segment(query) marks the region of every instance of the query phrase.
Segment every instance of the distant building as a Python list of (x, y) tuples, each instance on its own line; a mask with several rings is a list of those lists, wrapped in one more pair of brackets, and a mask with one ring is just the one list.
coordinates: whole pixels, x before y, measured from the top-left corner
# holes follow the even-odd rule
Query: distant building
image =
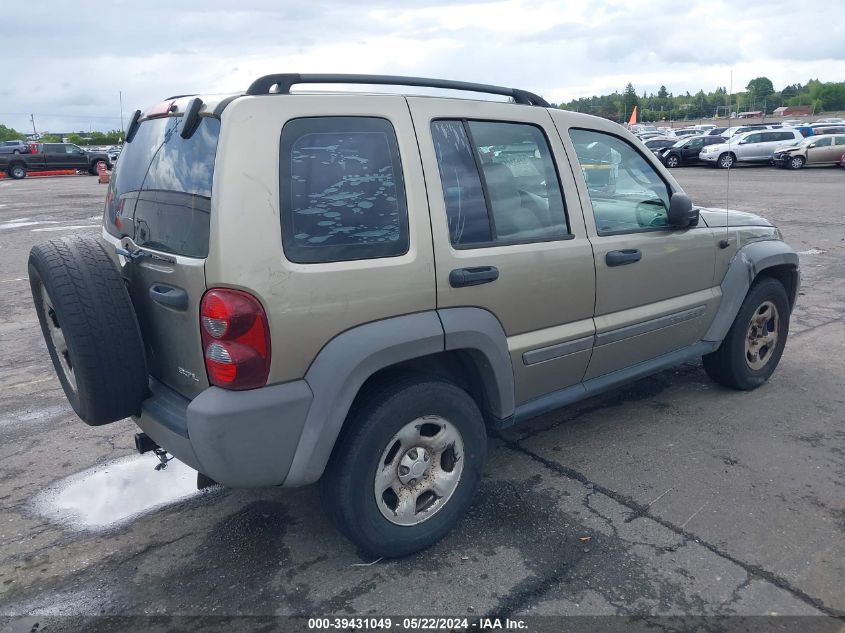
[(810, 106), (783, 106), (776, 108), (773, 112), (773, 116), (804, 116), (813, 114)]

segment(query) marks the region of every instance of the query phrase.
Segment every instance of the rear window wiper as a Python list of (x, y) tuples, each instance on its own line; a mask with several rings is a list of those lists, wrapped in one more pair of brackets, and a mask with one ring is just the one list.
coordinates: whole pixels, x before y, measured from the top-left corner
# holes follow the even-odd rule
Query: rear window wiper
[(173, 264), (177, 260), (173, 257), (159, 255), (142, 249), (135, 244), (130, 238), (124, 238), (120, 246), (115, 246), (115, 252), (120, 255), (133, 262), (145, 257)]

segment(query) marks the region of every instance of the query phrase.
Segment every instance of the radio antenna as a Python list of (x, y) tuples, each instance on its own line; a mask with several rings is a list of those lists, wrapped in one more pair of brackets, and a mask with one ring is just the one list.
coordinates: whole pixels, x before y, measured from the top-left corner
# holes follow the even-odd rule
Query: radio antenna
[[(723, 249), (730, 247), (729, 209), (730, 189), (730, 177), (734, 164), (735, 158), (727, 169), (726, 182), (726, 220), (725, 227), (726, 233), (725, 237), (718, 245)], [(731, 133), (731, 127), (732, 91), (732, 77), (733, 73), (731, 69), (730, 75), (728, 107), (728, 132)], [(728, 138), (728, 151), (731, 152), (732, 133)]]

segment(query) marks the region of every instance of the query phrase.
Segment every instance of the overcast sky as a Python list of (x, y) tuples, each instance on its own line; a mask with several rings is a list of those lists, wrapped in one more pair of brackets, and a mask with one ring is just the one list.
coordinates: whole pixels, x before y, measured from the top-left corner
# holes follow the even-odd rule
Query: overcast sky
[(30, 132), (29, 112), (35, 114), (38, 132), (120, 128), (119, 90), (123, 93), (124, 117), (174, 94), (242, 91), (255, 77), (272, 72), (338, 72), (418, 75), (515, 86), (535, 92), (554, 102), (622, 90), (629, 80), (639, 91), (655, 92), (662, 83), (674, 94), (729, 85), (732, 70), (734, 89), (742, 89), (750, 79), (765, 74), (778, 88), (813, 77), (826, 81), (845, 81), (845, 39), (840, 0), (769, 0), (759, 3), (679, 0), (517, 0), (469, 2), (378, 0), (203, 0), (199, 2), (44, 0), (5, 5), (0, 23), (0, 46), (4, 59), (0, 76), (0, 123)]

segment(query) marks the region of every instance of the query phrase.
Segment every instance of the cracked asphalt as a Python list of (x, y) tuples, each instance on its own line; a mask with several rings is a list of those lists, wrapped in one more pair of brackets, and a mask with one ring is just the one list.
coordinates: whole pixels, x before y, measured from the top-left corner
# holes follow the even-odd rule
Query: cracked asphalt
[[(432, 549), (401, 560), (368, 561), (334, 531), (322, 513), (315, 489), (211, 490), (179, 497), (108, 528), (84, 527), (49, 510), (86, 471), (99, 472), (101, 482), (123, 467), (145, 469), (144, 481), (162, 477), (163, 489), (175, 488), (174, 469), (154, 473), (155, 457), (132, 457), (134, 425), (127, 421), (89, 428), (74, 416), (55, 378), (32, 310), (26, 273), (27, 250), (37, 241), (71, 233), (97, 234), (104, 189), (93, 177), (72, 177), (0, 182), (0, 581), (0, 631), (72, 629), (90, 625), (92, 616), (419, 615), (530, 617), (535, 629), (564, 630), (539, 616), (627, 615), (645, 620), (675, 616), (829, 616), (815, 621), (837, 632), (845, 621), (845, 264), (844, 170), (808, 169), (796, 172), (744, 167), (731, 171), (730, 207), (759, 213), (774, 221), (801, 256), (803, 285), (783, 360), (769, 383), (752, 393), (732, 392), (709, 381), (699, 364), (688, 364), (513, 428), (491, 440), (490, 458), (476, 503), (459, 527)], [(673, 172), (697, 204), (724, 207), (727, 172), (687, 167)], [(131, 481), (108, 492), (83, 482), (75, 493), (108, 510), (113, 498), (143, 500), (145, 491)]]

